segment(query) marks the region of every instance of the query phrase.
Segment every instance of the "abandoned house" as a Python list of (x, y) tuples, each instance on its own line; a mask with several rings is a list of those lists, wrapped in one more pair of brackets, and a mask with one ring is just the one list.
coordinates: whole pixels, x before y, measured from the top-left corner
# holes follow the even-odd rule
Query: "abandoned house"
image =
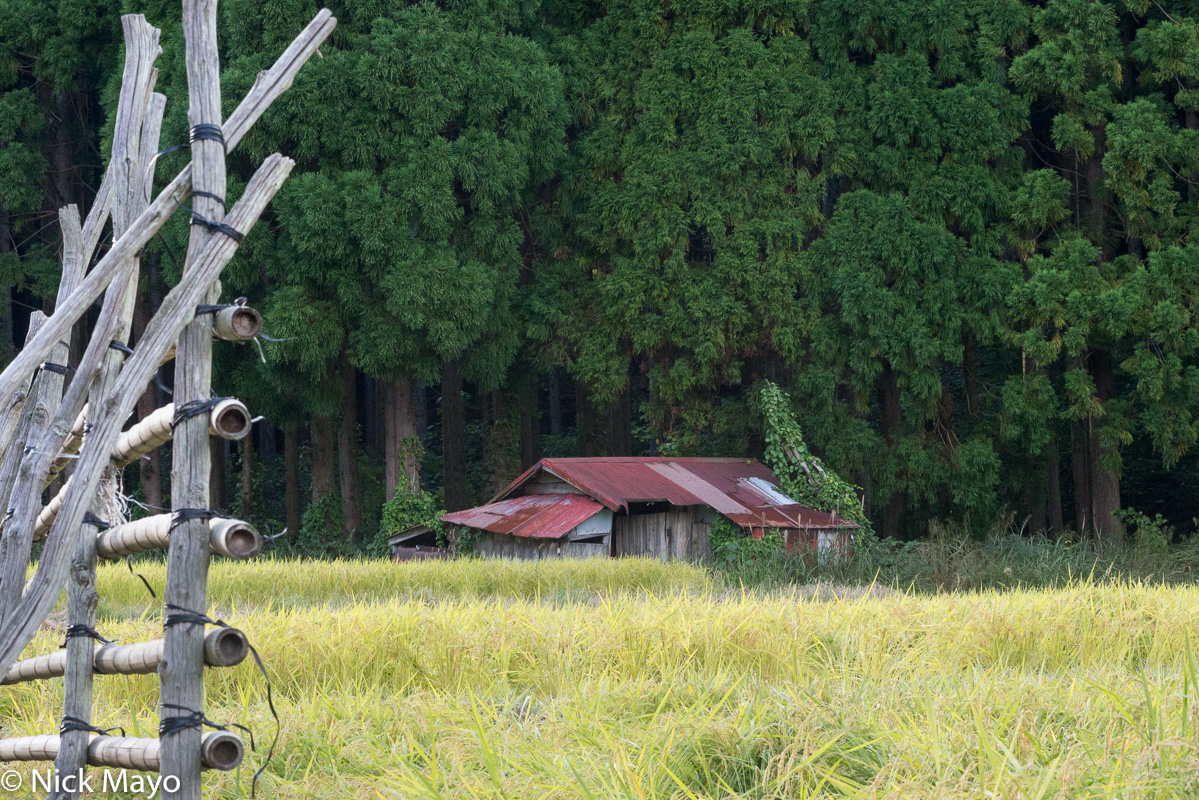
[[(700, 561), (710, 558), (709, 526), (721, 515), (744, 530), (747, 535), (759, 539), (767, 529), (779, 529), (789, 550), (834, 548), (847, 549), (857, 524), (836, 515), (808, 508), (781, 493), (771, 471), (754, 459), (732, 458), (605, 457), (601, 458), (543, 458), (485, 505), (441, 516), (443, 522), (475, 531), (475, 552), (480, 556), (526, 559), (639, 555)], [(389, 538), (394, 559), (421, 557), (435, 543), (433, 531), (421, 525), (401, 532)]]

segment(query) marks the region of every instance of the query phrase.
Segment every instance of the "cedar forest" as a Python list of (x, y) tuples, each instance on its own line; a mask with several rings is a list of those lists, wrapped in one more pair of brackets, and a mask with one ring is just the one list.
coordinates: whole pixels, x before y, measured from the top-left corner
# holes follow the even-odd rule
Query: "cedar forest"
[[(921, 2), (463, 0), (437, 3), (330, 0), (339, 27), (229, 161), (230, 194), (239, 194), (254, 165), (276, 148), (297, 160), (295, 171), (225, 273), (222, 299), (244, 297), (265, 316), (265, 341), (215, 347), (214, 386), (264, 416), (242, 447), (214, 438), (214, 505), (291, 534), (273, 547), (303, 553), (348, 554), (377, 544), (385, 500), (398, 492), (452, 510), (484, 501), (542, 455), (764, 455), (769, 447), (763, 384), (780, 385), (810, 450), (857, 487), (874, 530), (890, 538), (919, 537), (937, 517), (980, 527), (1007, 513), (1026, 531), (1094, 531), (1111, 542), (1124, 536), (1117, 509), (1135, 508), (1190, 530), (1199, 456), (1199, 245), (1189, 239), (1199, 222), (1199, 4), (1172, 0)], [(163, 29), (159, 87), (171, 98), (187, 97), (178, 2), (161, 0), (5, 0), (0, 6), (0, 360), (21, 348), (30, 312), (52, 304), (59, 274), (56, 209), (70, 202), (88, 209), (102, 173), (122, 63), (120, 13), (142, 13)], [(237, 99), (321, 5), (307, 0), (226, 0), (220, 5), (224, 97)], [(147, 248), (136, 331), (178, 277), (188, 231), (182, 214)], [(127, 490), (147, 506), (166, 506), (169, 448), (132, 470)], [(162, 146), (187, 143), (186, 103), (168, 104)], [(169, 401), (170, 366), (138, 404), (143, 415)], [(186, 147), (161, 154), (158, 175), (173, 174), (189, 160)]]

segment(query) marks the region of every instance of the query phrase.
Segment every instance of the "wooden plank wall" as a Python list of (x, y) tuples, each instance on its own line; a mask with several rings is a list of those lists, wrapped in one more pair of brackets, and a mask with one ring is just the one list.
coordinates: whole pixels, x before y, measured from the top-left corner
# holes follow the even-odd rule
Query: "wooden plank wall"
[(476, 544), (475, 551), (477, 555), (484, 557), (535, 561), (549, 559), (607, 557), (609, 549), (609, 544), (606, 536), (603, 542), (565, 542), (554, 540), (520, 537), (494, 533), (481, 538)]
[(614, 555), (645, 556), (694, 561), (703, 561), (710, 558), (709, 527), (696, 512), (696, 507), (677, 507), (665, 512), (642, 514), (618, 515), (613, 519)]

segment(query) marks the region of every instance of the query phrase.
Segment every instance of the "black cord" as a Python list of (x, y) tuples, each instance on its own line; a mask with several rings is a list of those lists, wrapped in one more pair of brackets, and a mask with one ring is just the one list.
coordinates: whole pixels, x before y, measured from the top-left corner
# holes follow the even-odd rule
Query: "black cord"
[(201, 519), (205, 520), (217, 518), (222, 519), (233, 519), (230, 516), (219, 512), (207, 509), (187, 508), (174, 510), (170, 527), (171, 530), (189, 521)]
[(85, 524), (92, 525), (102, 531), (109, 529), (110, 525), (105, 521), (89, 511), (84, 514), (82, 522)]
[(205, 123), (194, 125), (190, 130), (189, 135), (189, 144), (193, 144), (197, 141), (208, 140), (217, 141), (225, 145), (222, 128), (219, 124)]
[(85, 624), (80, 623), (69, 626), (66, 631), (64, 641), (61, 647), (66, 648), (70, 639), (77, 638), (89, 638), (103, 644), (112, 644), (113, 640), (107, 639), (94, 628)]
[(92, 725), (77, 717), (69, 715), (65, 715), (62, 720), (59, 731), (60, 735), (75, 731), (84, 731), (101, 735), (107, 735), (114, 731), (119, 731), (122, 737), (126, 736), (125, 729), (119, 726), (115, 726), (108, 728), (102, 728)]
[(192, 417), (207, 413), (213, 409), (223, 401), (233, 399), (230, 397), (216, 397), (206, 400), (193, 400), (176, 407), (172, 423), (172, 429), (182, 422)]
[(68, 365), (63, 365), (47, 361), (42, 363), (39, 369), (47, 370), (65, 376), (69, 373), (75, 371), (75, 368)]

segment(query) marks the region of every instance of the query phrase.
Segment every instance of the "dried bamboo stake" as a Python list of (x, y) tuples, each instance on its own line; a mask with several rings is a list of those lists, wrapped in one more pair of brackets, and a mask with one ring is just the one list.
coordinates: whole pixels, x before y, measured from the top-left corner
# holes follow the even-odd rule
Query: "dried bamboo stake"
[(67, 465), (73, 456), (77, 454), (81, 446), (86, 429), (87, 411), (86, 405), (77, 417), (66, 439), (61, 446), (59, 455), (52, 464), (47, 478), (44, 482), (44, 486), (48, 487), (57, 477)]
[[(86, 438), (72, 481), (82, 487), (68, 497), (48, 536), (36, 571), (14, 611), (4, 616), (0, 631), (0, 671), (6, 672), (32, 638), (58, 598), (67, 577), (68, 559), (86, 509), (99, 484), (101, 473), (120, 431), (121, 420), (125, 419), (168, 348), (178, 337), (204, 291), (233, 256), (237, 242), (223, 235), (210, 242), (193, 270), (184, 276), (165, 298), (121, 372), (112, 391), (99, 407), (90, 435)], [(244, 193), (225, 220), (235, 230), (248, 231), (295, 165), (291, 160), (275, 154), (267, 158), (249, 182)], [(43, 476), (57, 450), (58, 440), (53, 452), (47, 447), (37, 447), (29, 459), (29, 470)], [(63, 429), (54, 435), (65, 437), (69, 423), (63, 423)], [(33, 516), (31, 512), (28, 523), (31, 534)], [(80, 402), (69, 419), (82, 407)]]
[[(174, 432), (172, 427), (175, 411), (175, 404), (171, 403), (155, 411), (122, 434), (112, 453), (113, 463), (123, 465), (133, 462), (172, 439)], [(240, 440), (249, 434), (251, 429), (251, 416), (246, 406), (237, 399), (224, 399), (203, 417), (207, 421), (206, 434), (232, 440)]]
[[(96, 767), (118, 768), (157, 773), (160, 769), (161, 741), (170, 741), (172, 737), (165, 739), (89, 735), (90, 739), (87, 746), (87, 764)], [(239, 737), (226, 731), (216, 731), (203, 734), (198, 749), (200, 762), (205, 769), (232, 771), (239, 766), (244, 756), (244, 745)], [(54, 761), (60, 755), (61, 737), (57, 735), (41, 735), (0, 740), (0, 762), (27, 762)]]
[[(60, 304), (44, 329), (26, 345), (0, 375), (0, 398), (12, 396), (19, 391), (22, 381), (28, 382), (36, 367), (49, 353), (54, 344), (65, 336), (111, 281), (119, 268), (127, 259), (141, 250), (192, 191), (192, 167), (189, 163), (155, 199), (148, 209), (131, 225), (125, 241), (118, 243), (95, 265), (67, 303)], [(298, 71), (336, 26), (336, 20), (328, 9), (322, 9), (269, 69), (259, 74), (246, 97), (222, 127), (226, 151), (231, 151), (274, 100), (290, 87)], [(85, 245), (89, 240), (89, 225), (84, 226)], [(98, 227), (93, 235), (98, 239)]]
[[(103, 559), (117, 559), (140, 552), (168, 547), (171, 541), (171, 514), (159, 514), (116, 526), (100, 533), (96, 541), (97, 555)], [(209, 529), (208, 545), (211, 552), (228, 558), (242, 560), (253, 557), (261, 551), (263, 540), (259, 532), (248, 523), (233, 519), (216, 518), (204, 521)]]
[[(172, 424), (174, 413), (174, 404), (167, 404), (123, 433), (112, 451), (111, 458), (114, 467), (123, 467), (171, 440), (173, 433)], [(240, 401), (230, 398), (221, 402), (206, 415), (209, 434), (232, 440), (238, 440), (248, 435), (251, 427), (249, 410)], [(46, 534), (60, 510), (70, 489), (70, 480), (61, 489), (38, 514), (34, 529), (34, 541), (40, 541)]]
[[(150, 674), (155, 672), (162, 658), (163, 639), (127, 645), (107, 644), (94, 647), (93, 665), (95, 674)], [(205, 663), (209, 666), (230, 667), (241, 663), (249, 653), (248, 638), (236, 628), (214, 628), (207, 633), (204, 644)], [(11, 667), (0, 684), (7, 685), (24, 682), (62, 677), (66, 671), (67, 651), (59, 651), (18, 662)]]
[[(191, 126), (220, 125), (222, 119), (217, 34), (217, 0), (183, 0), (183, 20), (189, 100), (188, 120)], [(200, 625), (176, 625), (165, 629), (165, 656), (159, 670), (161, 718), (186, 713), (171, 709), (204, 710), (202, 646), (205, 629)], [(204, 519), (194, 519), (178, 524), (171, 533), (164, 600), (167, 605), (203, 612), (207, 609), (206, 587), (210, 553), (210, 528)], [(173, 510), (210, 508), (211, 454), (206, 420), (193, 416), (177, 424), (172, 453), (171, 497)], [(178, 404), (203, 402), (211, 395), (212, 316), (198, 314), (184, 329), (177, 343), (174, 396)], [(221, 200), (227, 192), (225, 149), (222, 142), (196, 139), (191, 147), (195, 213), (217, 224), (224, 221), (225, 209)], [(177, 791), (163, 792), (171, 800), (200, 800), (202, 792), (198, 751), (201, 729), (187, 727), (163, 741), (162, 775), (178, 777)], [(194, 268), (193, 261), (215, 234), (206, 226), (192, 225), (184, 275)], [(213, 304), (219, 295), (219, 285), (210, 285), (204, 303)]]
[[(166, 96), (152, 92), (158, 76), (154, 64), (161, 52), (158, 29), (148, 23), (143, 15), (123, 15), (122, 20), (126, 49), (122, 87), (134, 87), (126, 104), (118, 104), (109, 171), (113, 176), (111, 213), (114, 242), (124, 238), (132, 221), (145, 209), (152, 180), (142, 165), (143, 154), (157, 153)], [(67, 613), (68, 631), (93, 628), (99, 597), (95, 587), (96, 525), (85, 524), (78, 538), (67, 585)], [(63, 717), (92, 723), (94, 643), (87, 637), (67, 635)], [(116, 307), (114, 341), (128, 345), (139, 276), (139, 258), (131, 257), (111, 284), (104, 305)], [(88, 764), (89, 734), (85, 729), (63, 733), (55, 767), (59, 774), (82, 774)], [(99, 374), (90, 389), (92, 403), (99, 403), (115, 383), (123, 358), (117, 350), (106, 348)], [(81, 792), (76, 790), (51, 792), (48, 800), (75, 800)], [(112, 465), (105, 468), (105, 479), (115, 485), (118, 478)], [(94, 497), (91, 511), (99, 516), (104, 513), (103, 502)]]
[[(123, 466), (133, 462), (169, 441), (173, 435), (172, 427), (174, 408), (173, 403), (158, 409), (121, 434), (112, 454), (114, 465)], [(239, 440), (249, 435), (251, 428), (251, 419), (248, 408), (237, 399), (229, 398), (222, 401), (208, 414), (210, 435), (233, 440)], [(86, 407), (78, 418), (58, 457), (52, 465), (47, 486), (59, 474), (72, 455), (78, 452), (86, 423)], [(34, 537), (39, 539), (43, 528), (41, 516)]]

